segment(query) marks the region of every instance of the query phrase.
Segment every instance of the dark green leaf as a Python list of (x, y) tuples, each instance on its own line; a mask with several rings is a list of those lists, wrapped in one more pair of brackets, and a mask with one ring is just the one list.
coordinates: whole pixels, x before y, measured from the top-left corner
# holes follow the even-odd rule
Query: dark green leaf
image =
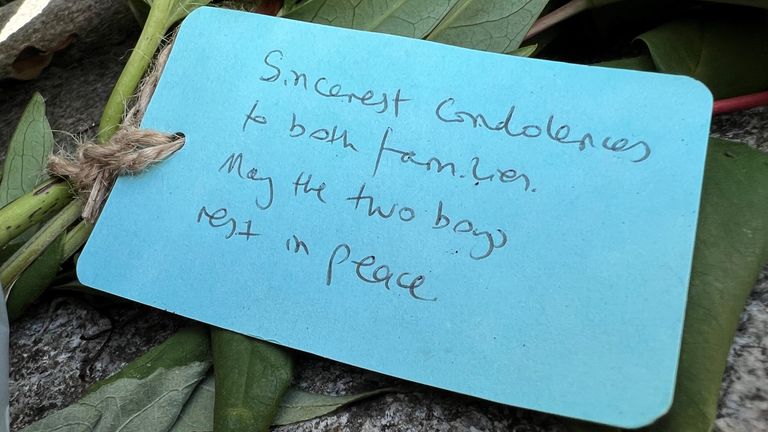
[[(675, 397), (670, 412), (644, 431), (655, 432), (706, 432), (711, 429), (716, 412), (719, 393), (728, 353), (746, 300), (763, 265), (768, 258), (768, 156), (744, 145), (711, 138), (707, 162), (694, 258)], [(595, 425), (577, 424), (573, 429), (585, 431), (616, 431), (616, 428), (603, 428)]]
[(140, 380), (147, 377), (159, 369), (170, 369), (196, 362), (210, 362), (211, 350), (208, 333), (204, 327), (194, 327), (181, 330), (163, 343), (155, 347), (139, 358), (128, 364), (115, 374), (94, 384), (87, 391), (94, 392), (101, 387), (109, 384), (114, 381), (127, 378)]
[(143, 0), (128, 0), (128, 4), (129, 8), (139, 24), (139, 25), (143, 26), (147, 19), (149, 12), (150, 7), (148, 3)]
[(519, 47), (525, 35), (546, 4), (548, 0), (510, 0), (502, 2), (491, 0), (404, 0), (397, 2), (382, 0), (364, 0), (356, 3), (346, 0), (308, 0), (296, 5), (295, 1), (285, 2), (284, 17), (343, 27), (426, 39), (464, 47), (496, 52), (511, 52)]
[(2, 263), (9, 259), (14, 254), (23, 246), (23, 242), (12, 242), (5, 247), (0, 250), (0, 263)]
[(596, 66), (614, 68), (644, 71), (656, 71), (654, 63), (650, 56), (646, 55), (642, 55), (640, 56), (627, 58), (608, 61), (592, 64)]
[(46, 178), (45, 169), (48, 158), (52, 151), (53, 143), (53, 138), (50, 126), (45, 115), (45, 103), (40, 93), (35, 93), (27, 106), (11, 139), (5, 163), (3, 169), (2, 181), (0, 181), (0, 207), (4, 206), (18, 197), (30, 191), (42, 180)]
[(16, 282), (14, 282), (13, 287), (6, 302), (9, 320), (13, 321), (22, 315), (29, 305), (37, 299), (45, 290), (50, 284), (55, 277), (60, 267), (61, 260), (63, 253), (64, 235), (62, 234), (24, 271)]
[(717, 99), (726, 98), (768, 90), (768, 21), (764, 13), (758, 13), (736, 19), (730, 15), (719, 19), (697, 20), (688, 20), (669, 23), (643, 34), (637, 38), (648, 46), (656, 68), (661, 72), (691, 76), (705, 83)]
[[(308, 420), (322, 416), (348, 405), (382, 394), (399, 391), (395, 388), (384, 388), (352, 395), (338, 396), (330, 396), (310, 393), (292, 388), (286, 392), (279, 405), (277, 414), (273, 422), (273, 426), (284, 425)], [(199, 384), (197, 388), (186, 404), (176, 423), (169, 432), (213, 432), (213, 412), (215, 387), (214, 376), (210, 376)]]
[(225, 330), (211, 328), (211, 337), (214, 360), (214, 369), (216, 382), (214, 414), (214, 429), (218, 432), (267, 431), (277, 412), (280, 401), (287, 389), (292, 378), (292, 360), (287, 353), (275, 345)]
[(283, 16), (291, 12), (295, 9), (301, 5), (301, 3), (306, 2), (306, 0), (284, 0), (282, 9), (278, 15)]
[(85, 432), (167, 432), (176, 420), (183, 406), (210, 366), (210, 349), (207, 331), (203, 328), (181, 330), (162, 344), (128, 365), (120, 372), (92, 387), (89, 393), (78, 402), (54, 413), (24, 429), (23, 432), (52, 432), (56, 431)]

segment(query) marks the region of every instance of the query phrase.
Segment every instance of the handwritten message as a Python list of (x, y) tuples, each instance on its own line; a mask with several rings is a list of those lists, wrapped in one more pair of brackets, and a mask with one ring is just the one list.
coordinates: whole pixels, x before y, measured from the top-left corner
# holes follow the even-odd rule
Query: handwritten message
[(186, 145), (170, 158), (138, 176), (119, 178), (77, 265), (80, 280), (87, 285), (221, 327), (380, 372), (500, 402), (631, 428), (648, 423), (667, 409), (673, 393), (705, 156), (712, 96), (699, 84), (686, 78), (580, 66), (478, 52), (428, 42), (346, 30), (224, 10), (201, 8), (185, 19), (141, 127), (186, 135)]
[[(407, 204), (382, 200), (367, 190), (365, 181), (356, 186), (354, 193), (348, 184), (330, 185), (310, 172), (300, 171), (290, 184), (281, 185), (264, 169), (253, 163), (244, 163), (244, 152), (226, 155), (216, 171), (247, 182), (253, 194), (254, 211), (268, 211), (279, 193), (291, 197), (307, 195), (317, 204), (346, 203), (341, 210), (397, 223), (415, 223), (427, 230), (443, 230), (446, 234), (473, 238), (474, 244), (464, 253), (472, 260), (489, 259), (497, 249), (505, 248), (509, 244), (508, 227), (485, 227), (484, 223), (448, 213), (449, 204), (439, 200), (433, 203), (430, 216), (421, 220), (413, 206), (429, 203)], [(498, 167), (498, 163), (483, 162), (478, 155), (462, 161), (443, 158), (430, 154), (419, 154), (405, 145), (391, 143), (397, 127), (386, 127), (378, 143), (353, 141), (349, 125), (310, 124), (293, 112), (288, 113), (282, 105), (275, 114), (259, 107), (260, 101), (256, 100), (244, 111), (241, 133), (258, 134), (262, 128), (273, 128), (284, 133), (284, 141), (301, 140), (353, 152), (370, 165), (370, 178), (376, 178), (383, 160), (393, 160), (405, 169), (422, 170), (450, 181), (466, 181), (478, 186), (493, 182), (510, 186), (510, 193), (536, 193), (537, 189), (529, 174), (509, 166)], [(556, 120), (553, 113), (538, 124), (517, 124), (513, 122), (517, 106), (513, 104), (499, 121), (488, 120), (486, 113), (457, 110), (454, 97), (445, 97), (435, 106), (433, 117), (422, 119), (425, 128), (443, 128), (460, 127), (498, 132), (511, 141), (507, 145), (526, 145), (526, 139), (545, 138), (546, 144), (566, 144), (562, 151), (582, 151), (596, 149), (629, 156), (623, 159), (630, 163), (641, 163), (651, 156), (651, 145), (643, 140), (630, 141), (626, 138), (603, 137), (598, 147), (591, 132), (578, 133), (579, 138), (573, 139), (571, 125)], [(318, 97), (351, 105), (350, 110), (371, 110), (377, 114), (389, 116), (395, 120), (402, 116), (408, 116), (408, 105), (418, 103), (401, 88), (384, 90), (360, 89), (351, 90), (340, 80), (312, 74), (310, 65), (306, 65), (299, 70), (285, 67), (290, 58), (285, 49), (272, 49), (263, 56), (259, 80), (283, 88), (288, 98)], [(438, 297), (424, 298), (416, 291), (427, 282), (427, 275), (417, 269), (397, 270), (377, 260), (375, 251), (353, 254), (352, 248), (347, 242), (339, 242), (326, 257), (325, 285), (332, 285), (334, 272), (343, 266), (352, 269), (361, 283), (380, 284), (388, 290), (394, 287), (407, 290), (413, 299), (435, 301)], [(196, 222), (222, 231), (225, 239), (241, 238), (247, 241), (262, 234), (252, 231), (254, 214), (233, 216), (224, 206), (213, 210), (204, 205), (197, 211)], [(310, 255), (310, 246), (294, 234), (285, 241), (285, 250)]]

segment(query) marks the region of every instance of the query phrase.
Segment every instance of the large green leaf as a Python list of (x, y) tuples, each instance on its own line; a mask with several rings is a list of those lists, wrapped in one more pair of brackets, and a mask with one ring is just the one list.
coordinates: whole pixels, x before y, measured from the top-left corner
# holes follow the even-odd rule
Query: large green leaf
[(58, 272), (62, 260), (65, 235), (61, 234), (21, 275), (13, 284), (13, 288), (10, 292), (6, 304), (8, 311), (8, 318), (12, 321), (20, 317), (30, 304), (36, 300), (45, 290), (53, 280)]
[[(674, 402), (670, 412), (644, 431), (661, 432), (708, 432), (714, 421), (722, 378), (731, 344), (746, 300), (762, 267), (768, 259), (768, 156), (741, 144), (711, 138), (707, 162), (682, 345)], [(616, 431), (616, 428), (604, 428), (596, 425), (576, 424), (573, 429), (585, 431)]]
[(178, 418), (171, 429), (167, 432), (213, 432), (214, 383), (213, 375), (209, 373), (208, 377), (199, 384), (184, 406)]
[(210, 349), (207, 331), (203, 327), (181, 331), (125, 367), (122, 371), (92, 387), (90, 392), (78, 402), (54, 413), (24, 429), (23, 432), (167, 432), (176, 420), (182, 407), (210, 367)]
[(161, 344), (155, 347), (139, 358), (126, 365), (117, 373), (92, 385), (87, 392), (94, 392), (100, 388), (120, 379), (128, 378), (140, 380), (147, 377), (159, 369), (164, 369), (168, 370), (195, 362), (210, 362), (211, 352), (209, 336), (207, 330), (202, 327), (184, 328)]
[(46, 177), (45, 170), (48, 158), (51, 154), (54, 141), (50, 126), (45, 115), (45, 101), (39, 93), (35, 93), (25, 109), (9, 144), (7, 155), (0, 184), (0, 207), (4, 206), (18, 197), (30, 191), (42, 180)]
[(258, 432), (268, 430), (277, 412), (279, 404), (291, 381), (293, 372), (292, 359), (283, 349), (268, 343), (222, 329), (211, 328), (211, 340), (213, 352), (215, 377), (218, 384), (215, 391), (214, 424), (216, 432), (234, 432), (247, 431)]
[(341, 27), (419, 38), (470, 48), (496, 52), (511, 52), (519, 47), (525, 35), (546, 4), (548, 0), (509, 0), (505, 1), (485, 0), (365, 0), (358, 1), (344, 0), (308, 0), (298, 4), (296, 0), (286, 2), (283, 16), (290, 18)]
[[(325, 415), (343, 407), (378, 395), (399, 391), (395, 388), (384, 388), (356, 394), (340, 396), (332, 396), (310, 393), (291, 388), (286, 393), (280, 402), (277, 413), (273, 421), (273, 426), (284, 425), (305, 421)], [(197, 388), (184, 407), (176, 423), (169, 432), (213, 432), (213, 409), (214, 403), (215, 381), (213, 376), (209, 376), (206, 380), (200, 383)]]
[(740, 16), (739, 20), (729, 16), (715, 19), (697, 20), (686, 20), (669, 23), (641, 35), (637, 38), (648, 46), (656, 67), (661, 72), (691, 76), (705, 83), (712, 92), (716, 99), (731, 97), (758, 92), (768, 89), (768, 20), (768, 14), (758, 11), (750, 16)]

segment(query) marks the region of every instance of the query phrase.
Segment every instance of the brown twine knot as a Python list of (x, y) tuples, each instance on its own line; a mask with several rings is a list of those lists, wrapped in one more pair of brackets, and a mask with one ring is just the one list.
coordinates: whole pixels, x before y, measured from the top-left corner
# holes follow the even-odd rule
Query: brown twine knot
[(155, 131), (131, 128), (119, 129), (107, 143), (86, 142), (79, 144), (74, 154), (63, 153), (51, 156), (48, 162), (48, 170), (52, 175), (68, 178), (75, 188), (86, 199), (82, 217), (90, 222), (95, 221), (117, 177), (123, 175), (139, 173), (153, 164), (166, 158), (183, 146), (185, 137), (178, 135), (171, 135)]

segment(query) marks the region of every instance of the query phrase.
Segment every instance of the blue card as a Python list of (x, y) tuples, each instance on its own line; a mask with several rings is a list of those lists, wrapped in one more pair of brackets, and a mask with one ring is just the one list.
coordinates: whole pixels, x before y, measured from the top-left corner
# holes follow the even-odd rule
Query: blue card
[(712, 101), (706, 87), (690, 78), (583, 66), (487, 53), (418, 40), (330, 27), (220, 9), (200, 8), (185, 20), (141, 127), (186, 135), (186, 145), (169, 159), (139, 175), (119, 179), (78, 263), (78, 275), (88, 286), (238, 332), (375, 371), (497, 402), (624, 427), (645, 425), (667, 412), (673, 396), (698, 211)]

